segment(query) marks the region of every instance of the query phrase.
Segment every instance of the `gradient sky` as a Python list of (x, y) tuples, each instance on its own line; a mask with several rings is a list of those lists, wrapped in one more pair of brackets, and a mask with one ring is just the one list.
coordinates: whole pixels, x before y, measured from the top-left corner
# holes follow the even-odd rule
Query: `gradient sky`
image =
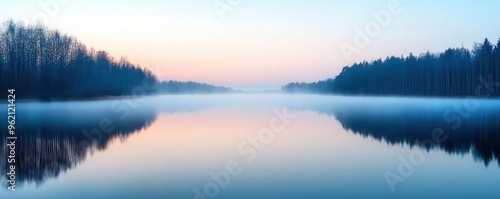
[[(292, 81), (314, 81), (333, 77), (340, 72), (343, 67), (357, 61), (370, 60), (391, 55), (406, 55), (410, 52), (417, 54), (428, 51), (435, 52), (442, 51), (449, 47), (472, 47), (474, 42), (479, 42), (487, 37), (495, 43), (500, 37), (499, 11), (500, 1), (494, 0), (477, 1), (427, 0), (399, 0), (403, 11), (393, 16), (388, 26), (381, 29), (381, 33), (372, 37), (369, 45), (361, 49), (359, 54), (355, 54), (347, 60), (339, 47), (342, 42), (353, 45), (356, 27), (364, 29), (366, 24), (375, 20), (370, 12), (386, 9), (391, 0), (337, 0), (242, 0), (239, 5), (232, 6), (233, 11), (229, 11), (224, 14), (224, 20), (220, 19), (214, 5), (214, 0), (58, 0), (67, 3), (59, 4), (55, 12), (46, 12), (40, 2), (59, 2), (55, 0), (0, 0), (0, 20), (4, 21), (10, 19), (33, 22), (33, 17), (45, 12), (49, 17), (47, 23), (48, 27), (75, 36), (89, 47), (99, 50), (105, 50), (118, 59), (124, 55), (132, 62), (151, 69), (163, 79), (190, 80), (226, 86), (249, 91), (277, 89), (282, 85)], [(219, 0), (227, 5), (229, 0)]]

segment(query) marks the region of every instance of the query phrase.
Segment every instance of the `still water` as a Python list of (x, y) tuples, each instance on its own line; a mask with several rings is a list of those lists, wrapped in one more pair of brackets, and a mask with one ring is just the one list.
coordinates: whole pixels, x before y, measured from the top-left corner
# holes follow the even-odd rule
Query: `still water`
[[(61, 198), (65, 199), (94, 198), (173, 198), (177, 199), (206, 198), (258, 198), (262, 199), (301, 198), (500, 198), (500, 100), (395, 98), (350, 97), (303, 95), (235, 95), (163, 96), (134, 99), (66, 102), (18, 102), (16, 120), (18, 136), (16, 153), (17, 157), (16, 192), (7, 191), (6, 175), (2, 175), (3, 188), (0, 192), (0, 198)], [(2, 174), (7, 173), (6, 122), (1, 128), (0, 169)], [(6, 121), (6, 108), (0, 110), (0, 121)]]

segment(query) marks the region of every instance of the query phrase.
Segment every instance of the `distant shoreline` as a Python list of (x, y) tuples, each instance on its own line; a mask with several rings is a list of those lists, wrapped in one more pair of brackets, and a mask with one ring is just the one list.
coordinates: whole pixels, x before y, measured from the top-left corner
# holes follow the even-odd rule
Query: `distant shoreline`
[[(410, 99), (418, 99), (441, 100), (500, 100), (500, 97), (475, 97), (471, 96), (467, 97), (451, 97), (447, 96), (443, 97), (435, 96), (405, 96), (383, 95), (341, 95), (331, 94), (309, 93), (298, 93), (276, 92), (246, 92), (240, 91), (242, 92), (216, 93), (183, 93), (161, 94), (148, 95), (138, 96), (134, 97), (130, 95), (120, 96), (112, 96), (90, 97), (79, 98), (57, 97), (48, 99), (28, 98), (15, 100), (18, 102), (65, 102), (88, 101), (113, 100), (126, 99), (137, 99), (150, 97), (169, 96), (211, 96), (218, 95), (222, 96), (237, 95), (266, 95), (299, 96), (301, 95), (306, 96), (319, 96), (328, 97), (351, 98), (384, 98), (391, 99), (389, 98)], [(5, 102), (0, 102), (1, 105)]]

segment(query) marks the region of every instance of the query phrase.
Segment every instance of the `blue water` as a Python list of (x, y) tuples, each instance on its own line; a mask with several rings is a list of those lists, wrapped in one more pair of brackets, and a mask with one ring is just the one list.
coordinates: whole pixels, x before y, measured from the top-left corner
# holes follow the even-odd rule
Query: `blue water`
[[(235, 95), (163, 96), (134, 99), (64, 102), (16, 102), (16, 128), (18, 133), (17, 154), (16, 192), (7, 191), (6, 174), (1, 177), (5, 189), (0, 190), (0, 198), (163, 198), (261, 198), (500, 198), (500, 143), (500, 100), (399, 98), (351, 97), (304, 95), (277, 95)], [(0, 169), (2, 173), (8, 172), (6, 159), (8, 151), (3, 146), (0, 150)], [(7, 131), (4, 123), (1, 130), (1, 144), (5, 147)], [(6, 121), (6, 109), (0, 110), (0, 121)]]

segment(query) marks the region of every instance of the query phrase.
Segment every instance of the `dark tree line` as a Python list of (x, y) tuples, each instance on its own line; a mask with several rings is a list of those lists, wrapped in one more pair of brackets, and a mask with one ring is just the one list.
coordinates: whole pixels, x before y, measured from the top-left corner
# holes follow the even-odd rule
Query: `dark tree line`
[(369, 62), (363, 62), (344, 67), (341, 73), (333, 79), (311, 83), (291, 83), (281, 87), (286, 92), (302, 92), (329, 93), (351, 95), (387, 95), (410, 96), (446, 96), (450, 97), (467, 96), (476, 96), (479, 89), (481, 95), (489, 94), (493, 96), (500, 96), (500, 92), (495, 92), (490, 88), (498, 86), (495, 82), (500, 81), (500, 39), (495, 46), (486, 38), (483, 43), (475, 44), (472, 51), (465, 48), (451, 48), (441, 53), (424, 53), (417, 57), (412, 54), (405, 57), (389, 57)]
[(4, 23), (0, 30), (0, 84), (1, 96), (5, 95), (7, 89), (16, 89), (16, 95), (20, 98), (42, 98), (65, 97), (71, 98), (130, 95), (135, 87), (139, 86), (150, 85), (161, 82), (161, 86), (153, 90), (146, 90), (148, 95), (160, 92), (167, 92), (173, 90), (177, 93), (182, 92), (189, 92), (193, 89), (206, 92), (228, 91), (231, 89), (189, 82), (185, 83), (171, 81), (162, 83), (150, 70), (142, 68), (129, 62), (124, 57), (117, 61), (104, 51), (96, 51), (88, 48), (73, 37), (63, 34), (58, 31), (49, 30), (42, 25), (28, 26), (19, 23), (15, 23), (11, 20)]

